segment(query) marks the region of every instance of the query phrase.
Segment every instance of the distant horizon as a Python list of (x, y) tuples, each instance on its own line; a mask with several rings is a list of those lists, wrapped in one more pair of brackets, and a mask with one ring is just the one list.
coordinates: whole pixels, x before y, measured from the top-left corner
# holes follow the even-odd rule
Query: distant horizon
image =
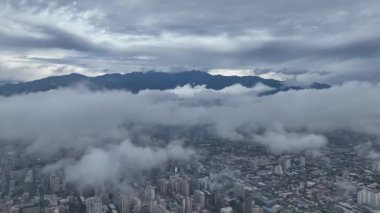
[(25, 82), (43, 79), (45, 78), (59, 76), (64, 76), (73, 74), (77, 74), (82, 75), (88, 77), (96, 77), (105, 75), (120, 74), (122, 75), (134, 73), (143, 73), (152, 72), (165, 73), (172, 74), (186, 72), (197, 71), (207, 73), (211, 75), (219, 75), (228, 77), (229, 76), (238, 76), (236, 77), (252, 76), (259, 77), (265, 79), (269, 79), (281, 81), (287, 81), (285, 80), (274, 77), (275, 78), (271, 78), (271, 76), (264, 74), (265, 75), (261, 74), (256, 75), (252, 70), (244, 69), (240, 70), (226, 69), (214, 69), (206, 71), (204, 70), (198, 70), (194, 69), (192, 70), (173, 71), (157, 70), (142, 70), (138, 71), (122, 72), (108, 72), (93, 74), (95, 73), (82, 73), (78, 72), (64, 73), (56, 73), (53, 75), (49, 75), (33, 79), (23, 80), (4, 80), (0, 81), (1, 82)]

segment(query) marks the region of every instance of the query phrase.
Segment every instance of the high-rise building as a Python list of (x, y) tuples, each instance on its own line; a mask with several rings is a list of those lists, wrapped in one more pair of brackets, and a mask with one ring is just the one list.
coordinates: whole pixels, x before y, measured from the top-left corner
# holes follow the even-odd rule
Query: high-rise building
[(252, 161), (251, 159), (250, 166), (253, 171), (257, 171), (258, 169), (258, 161), (259, 161), (257, 157), (255, 157)]
[(181, 181), (180, 183), (180, 178), (177, 176), (170, 176), (169, 180), (170, 184), (170, 188), (171, 192), (178, 193), (180, 191)]
[(299, 162), (300, 166), (304, 167), (306, 164), (306, 160), (305, 156), (301, 156), (299, 159)]
[(244, 213), (252, 213), (253, 211), (253, 207), (254, 209), (255, 202), (251, 197), (251, 196), (247, 197), (246, 197), (244, 201)]
[(233, 189), (234, 195), (237, 197), (244, 197), (245, 193), (245, 185), (243, 183), (236, 181), (234, 184)]
[(285, 171), (291, 168), (291, 158), (286, 156), (285, 157), (281, 157), (279, 160), (279, 165), (281, 165), (283, 170), (285, 170)]
[(155, 189), (150, 185), (148, 185), (145, 190), (145, 199), (150, 201), (155, 199)]
[(140, 213), (141, 211), (141, 206), (142, 208), (141, 201), (138, 197), (133, 197), (132, 200), (132, 208), (134, 212)]
[(180, 212), (187, 213), (191, 213), (192, 211), (192, 201), (190, 197), (186, 197), (182, 199), (182, 203), (181, 205), (182, 211)]
[(86, 201), (86, 213), (100, 213), (104, 212), (102, 210), (102, 202), (100, 198), (98, 197), (90, 197), (92, 198), (87, 198)]
[(209, 190), (210, 188), (211, 183), (209, 182), (211, 182), (209, 177), (206, 177), (198, 179), (199, 188), (202, 189), (204, 189)]
[(34, 177), (33, 170), (28, 170), (25, 175), (24, 184), (24, 191), (30, 193), (28, 194), (33, 195), (34, 189), (33, 181)]
[(159, 193), (163, 194), (161, 195), (166, 195), (168, 192), (168, 185), (169, 185), (167, 180), (165, 179), (161, 179), (159, 180), (159, 184), (158, 188), (159, 186), (158, 190), (159, 188)]
[(13, 151), (10, 152), (9, 151), (6, 155), (6, 159), (9, 167), (10, 170), (11, 168), (11, 170), (15, 168), (17, 159), (17, 153)]
[(62, 183), (61, 179), (58, 175), (52, 174), (50, 177), (50, 190), (54, 193), (60, 192), (62, 189)]
[(257, 205), (253, 207), (252, 213), (261, 213), (262, 211), (261, 212), (261, 207)]
[(130, 209), (131, 207), (130, 205), (131, 203), (129, 198), (125, 198), (125, 197), (121, 199), (121, 213), (130, 213)]
[(45, 202), (44, 198), (45, 194), (45, 190), (42, 184), (39, 188), (39, 197), (40, 195), (39, 207), (40, 213), (46, 212), (45, 211)]
[(188, 197), (190, 192), (190, 188), (189, 181), (186, 179), (185, 179), (181, 181), (181, 193), (184, 197)]
[(372, 166), (372, 170), (375, 172), (380, 172), (380, 159), (375, 159), (374, 161), (373, 159)]
[(194, 199), (195, 203), (200, 205), (201, 209), (204, 209), (205, 207), (205, 193), (199, 190), (195, 190), (194, 193)]
[(157, 201), (150, 201), (149, 204), (149, 213), (156, 213), (157, 211), (157, 205), (158, 207)]
[(380, 191), (376, 191), (369, 189), (363, 189), (358, 192), (358, 196), (357, 200), (359, 204), (366, 204), (375, 207), (380, 208)]
[(220, 213), (233, 213), (233, 209), (230, 207), (225, 207), (220, 209)]

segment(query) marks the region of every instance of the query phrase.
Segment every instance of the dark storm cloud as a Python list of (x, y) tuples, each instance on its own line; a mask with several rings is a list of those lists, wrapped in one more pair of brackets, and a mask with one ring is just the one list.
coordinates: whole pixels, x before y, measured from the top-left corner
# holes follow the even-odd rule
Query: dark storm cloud
[[(378, 70), (379, 63), (380, 3), (374, 0), (358, 1), (317, 1), (306, 0), (276, 1), (240, 0), (236, 1), (202, 0), (188, 1), (159, 0), (155, 1), (119, 0), (106, 1), (96, 0), (83, 0), (79, 1), (2, 1), (1, 8), (3, 14), (1, 23), (5, 27), (0, 30), (1, 60), (5, 61), (10, 57), (27, 56), (30, 60), (8, 65), (14, 67), (21, 66), (25, 67), (32, 63), (46, 63), (42, 60), (32, 61), (34, 57), (42, 54), (46, 57), (61, 58), (61, 63), (75, 67), (82, 72), (110, 70), (116, 72), (127, 72), (133, 70), (157, 69), (170, 70), (174, 67), (185, 67), (207, 69), (226, 69), (269, 68), (278, 72), (287, 68), (291, 70), (310, 70), (310, 73), (299, 74), (298, 80), (312, 79), (329, 82), (342, 82), (355, 79), (376, 81), (380, 78)], [(150, 58), (155, 60), (133, 61), (125, 58)], [(53, 68), (39, 75), (54, 74)], [(38, 72), (34, 66), (30, 66), (30, 72)], [(54, 61), (47, 61), (47, 66), (54, 66)], [(320, 76), (319, 72), (329, 73)], [(47, 49), (55, 52), (45, 53)]]

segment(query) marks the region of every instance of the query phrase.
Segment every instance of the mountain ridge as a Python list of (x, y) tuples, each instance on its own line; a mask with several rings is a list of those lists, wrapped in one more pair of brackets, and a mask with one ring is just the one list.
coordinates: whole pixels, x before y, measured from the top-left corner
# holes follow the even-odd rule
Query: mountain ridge
[(212, 75), (206, 72), (194, 70), (172, 73), (151, 71), (145, 72), (133, 72), (124, 74), (114, 73), (91, 77), (76, 73), (58, 76), (52, 76), (32, 81), (15, 83), (11, 83), (0, 85), (0, 96), (9, 96), (19, 94), (25, 94), (35, 92), (42, 92), (60, 88), (70, 87), (84, 82), (89, 89), (96, 90), (108, 89), (113, 90), (124, 90), (136, 93), (140, 91), (149, 89), (154, 90), (164, 90), (173, 89), (179, 86), (189, 85), (194, 86), (204, 85), (209, 89), (220, 90), (224, 88), (235, 84), (239, 84), (246, 87), (253, 87), (259, 83), (274, 88), (271, 94), (281, 91), (305, 89), (307, 88), (316, 89), (323, 89), (331, 87), (326, 84), (314, 83), (308, 87), (290, 86), (284, 82), (272, 79), (266, 79), (256, 76), (234, 76)]

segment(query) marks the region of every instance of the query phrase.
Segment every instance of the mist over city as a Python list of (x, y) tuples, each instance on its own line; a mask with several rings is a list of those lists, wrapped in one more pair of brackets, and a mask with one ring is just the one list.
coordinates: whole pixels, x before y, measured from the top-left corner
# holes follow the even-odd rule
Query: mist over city
[(375, 0), (315, 1), (307, 0), (269, 1), (251, 0), (194, 0), (190, 1), (158, 0), (1, 0), (0, 5), (0, 142), (0, 212), (9, 213), (273, 213), (312, 212), (363, 213), (380, 212), (380, 2)]

